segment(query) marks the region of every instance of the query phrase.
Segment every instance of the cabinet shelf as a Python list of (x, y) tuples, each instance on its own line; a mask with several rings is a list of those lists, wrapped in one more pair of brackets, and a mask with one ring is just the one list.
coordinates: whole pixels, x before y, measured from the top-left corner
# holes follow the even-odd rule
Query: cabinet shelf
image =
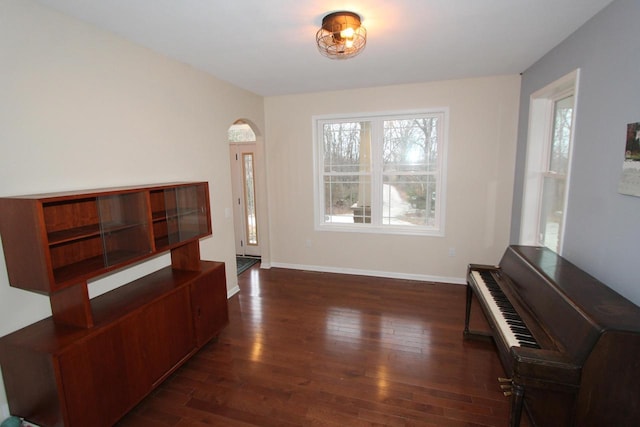
[(115, 233), (127, 230), (129, 230), (141, 227), (145, 227), (147, 226), (146, 222), (132, 223), (112, 222), (110, 223), (104, 223), (102, 226), (102, 233), (104, 234)]
[(152, 221), (155, 222), (163, 221), (167, 221), (167, 213), (163, 211), (159, 212), (153, 212), (152, 215)]
[(90, 237), (99, 236), (100, 234), (100, 227), (97, 223), (96, 224), (88, 225), (65, 230), (57, 231), (48, 233), (48, 241), (50, 246), (54, 246)]
[(92, 272), (103, 268), (104, 264), (104, 256), (95, 256), (93, 257), (84, 259), (84, 260), (70, 264), (54, 269), (53, 272), (56, 283), (65, 283), (80, 277), (85, 277), (90, 276)]
[(201, 212), (199, 208), (195, 208), (185, 209), (184, 208), (179, 211), (175, 210), (165, 211), (161, 211), (153, 212), (152, 217), (154, 222), (175, 220), (186, 217), (199, 215)]
[[(83, 277), (91, 277), (96, 270), (106, 270), (104, 256), (96, 256), (84, 259), (78, 262), (54, 269), (53, 272), (56, 283), (69, 283)], [(131, 251), (115, 251), (108, 254), (112, 266), (118, 266), (121, 264), (143, 258), (146, 254), (141, 254)]]
[(57, 231), (48, 233), (48, 240), (49, 246), (55, 246), (72, 242), (98, 236), (105, 234), (118, 232), (145, 226), (144, 223), (135, 224), (115, 223), (103, 224), (102, 227), (98, 224), (87, 225), (66, 230)]
[(91, 305), (96, 328), (108, 324), (151, 303), (180, 288), (197, 278), (200, 274), (214, 268), (219, 268), (223, 263), (202, 261), (202, 272), (179, 270), (168, 268), (162, 269), (142, 278), (101, 295), (92, 299)]
[(155, 242), (156, 250), (162, 250), (163, 248), (167, 249), (171, 247), (172, 243), (170, 243), (176, 241), (180, 238), (178, 233), (172, 233), (171, 235), (167, 235), (161, 236), (156, 238)]

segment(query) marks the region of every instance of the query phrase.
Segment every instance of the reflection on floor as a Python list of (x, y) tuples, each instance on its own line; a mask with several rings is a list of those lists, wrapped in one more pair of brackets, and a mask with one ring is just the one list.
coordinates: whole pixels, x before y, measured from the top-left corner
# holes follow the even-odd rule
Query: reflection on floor
[[(217, 339), (205, 346), (119, 423), (116, 427), (152, 427), (259, 426), (263, 427), (338, 426), (438, 427), (506, 426), (509, 418), (509, 399), (502, 394), (497, 378), (505, 375), (494, 345), (488, 342), (462, 340), (466, 290), (465, 286), (274, 268), (262, 269), (255, 265), (238, 277), (240, 291), (228, 300), (230, 322)], [(471, 319), (475, 330), (489, 328), (474, 300)], [(525, 416), (520, 427), (530, 426)]]

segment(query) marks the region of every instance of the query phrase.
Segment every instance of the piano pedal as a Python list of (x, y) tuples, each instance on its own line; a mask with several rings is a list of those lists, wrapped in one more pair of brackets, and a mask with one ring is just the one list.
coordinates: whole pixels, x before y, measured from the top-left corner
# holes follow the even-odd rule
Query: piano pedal
[(498, 377), (498, 381), (500, 384), (500, 389), (502, 390), (505, 397), (508, 397), (512, 395), (512, 380), (509, 378)]

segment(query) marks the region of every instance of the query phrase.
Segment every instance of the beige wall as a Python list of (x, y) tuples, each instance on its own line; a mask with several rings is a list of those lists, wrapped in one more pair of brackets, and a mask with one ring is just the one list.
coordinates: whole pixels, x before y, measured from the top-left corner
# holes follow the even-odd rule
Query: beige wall
[[(509, 240), (510, 214), (512, 198), (520, 76), (505, 76), (291, 96), (269, 97), (265, 101), (270, 228), (272, 265), (326, 271), (335, 271), (448, 281), (463, 283), (468, 262), (497, 263)], [(364, 113), (437, 108), (449, 107), (449, 135), (445, 237), (392, 236), (388, 235), (314, 231), (312, 116), (342, 113)], [(449, 256), (450, 247), (455, 249), (455, 257)]]
[[(3, 0), (0, 6), (0, 196), (175, 181), (204, 180), (210, 183), (214, 236), (201, 241), (202, 258), (227, 261), (228, 288), (232, 293), (237, 287), (232, 219), (225, 218), (225, 208), (231, 208), (231, 190), (226, 132), (235, 119), (246, 118), (264, 130), (263, 99), (182, 64), (130, 43), (118, 37), (57, 13), (26, 0)], [(9, 287), (4, 257), (0, 248), (0, 336), (51, 314), (47, 297)], [(168, 257), (162, 256), (152, 261), (104, 278), (90, 285), (91, 294), (98, 294), (168, 264)], [(3, 386), (0, 382), (0, 420), (8, 415)]]

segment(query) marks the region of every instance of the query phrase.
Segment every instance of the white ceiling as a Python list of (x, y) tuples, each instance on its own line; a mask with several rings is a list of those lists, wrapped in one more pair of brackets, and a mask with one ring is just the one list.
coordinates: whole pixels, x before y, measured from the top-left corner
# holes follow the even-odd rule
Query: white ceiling
[[(521, 73), (613, 0), (323, 0), (36, 0), (41, 3), (120, 35), (125, 38), (195, 67), (252, 92), (266, 96), (505, 74)], [(368, 35), (367, 47), (359, 56), (343, 61), (331, 60), (320, 55), (315, 44), (315, 34), (325, 14), (337, 10), (350, 10), (360, 14)]]

